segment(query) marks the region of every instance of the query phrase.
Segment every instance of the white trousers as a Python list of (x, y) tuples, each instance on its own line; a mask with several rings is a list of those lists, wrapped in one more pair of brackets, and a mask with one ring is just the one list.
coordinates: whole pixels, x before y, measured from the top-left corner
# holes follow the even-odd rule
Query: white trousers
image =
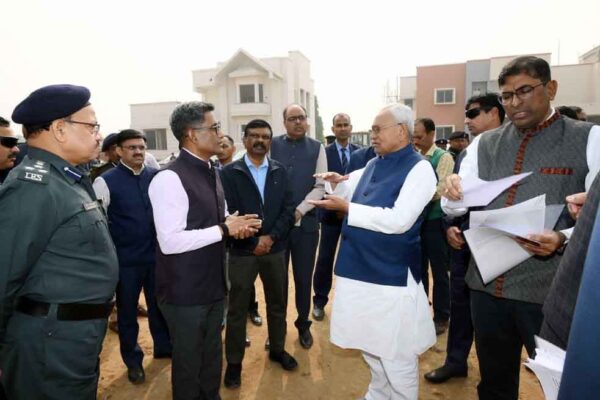
[(418, 359), (417, 355), (411, 358), (407, 358), (391, 360), (385, 359), (363, 352), (363, 357), (369, 366), (371, 371), (372, 379), (365, 397), (366, 400), (416, 400), (418, 397)]

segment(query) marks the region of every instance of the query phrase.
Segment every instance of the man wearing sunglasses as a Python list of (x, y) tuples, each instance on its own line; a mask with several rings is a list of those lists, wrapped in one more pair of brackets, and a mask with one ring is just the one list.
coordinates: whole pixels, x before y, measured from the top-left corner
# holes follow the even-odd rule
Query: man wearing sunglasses
[(155, 359), (171, 357), (171, 344), (166, 323), (157, 307), (155, 293), (155, 231), (148, 191), (149, 184), (157, 170), (144, 165), (146, 145), (146, 138), (143, 133), (132, 129), (126, 129), (116, 135), (113, 142), (120, 160), (117, 165), (94, 180), (93, 187), (107, 213), (111, 235), (116, 247), (119, 263), (119, 282), (116, 293), (117, 305), (117, 319), (121, 356), (128, 370), (128, 380), (134, 384), (144, 383), (145, 375), (142, 363), (144, 355), (137, 341), (139, 329), (137, 318), (138, 298), (143, 287), (148, 313), (148, 323), (153, 341), (153, 355)]
[[(449, 245), (450, 277), (450, 310), (451, 318), (449, 324), (447, 346), (447, 355), (444, 365), (425, 374), (424, 378), (433, 383), (442, 383), (453, 377), (463, 377), (467, 375), (468, 369), (467, 359), (471, 349), (473, 340), (473, 327), (471, 319), (470, 296), (470, 291), (465, 282), (465, 275), (467, 271), (471, 255), (461, 232), (468, 229), (469, 223), (468, 214), (454, 218), (445, 216), (446, 232), (446, 238)], [(498, 128), (504, 120), (505, 112), (496, 93), (486, 93), (488, 94), (474, 96), (469, 99), (465, 107), (465, 124), (474, 138), (484, 132)], [(461, 163), (468, 149), (463, 151), (457, 157), (453, 173), (459, 173)], [(457, 132), (461, 137), (467, 133)]]
[(0, 190), (0, 259), (2, 263), (0, 274), (0, 365), (2, 383), (9, 399), (74, 398), (96, 399), (100, 353), (107, 326), (107, 318), (113, 307), (112, 299), (118, 279), (118, 262), (105, 215), (97, 200), (88, 177), (77, 166), (98, 157), (100, 139), (99, 128), (93, 106), (89, 104), (90, 91), (84, 87), (69, 85), (50, 85), (34, 91), (16, 107), (12, 115), (13, 122), (23, 124), (27, 133), (28, 155), (11, 173)]
[(6, 177), (8, 171), (15, 165), (15, 161), (19, 150), (17, 146), (18, 139), (10, 127), (10, 122), (0, 116), (0, 185)]
[[(489, 181), (529, 171), (534, 173), (518, 184), (511, 187), (483, 208), (487, 210), (499, 209), (520, 203), (545, 193), (547, 204), (564, 204), (566, 195), (587, 191), (600, 168), (600, 128), (591, 124), (566, 118), (557, 113), (551, 105), (558, 88), (558, 83), (552, 79), (549, 65), (545, 60), (532, 56), (523, 56), (510, 61), (499, 74), (500, 100), (511, 122), (477, 137), (469, 147), (458, 174), (453, 174), (446, 179), (447, 191), (443, 197), (456, 201), (462, 197), (461, 178), (474, 177)], [(542, 307), (562, 256), (562, 250), (571, 234), (574, 221), (565, 209), (554, 228), (541, 234), (530, 234), (528, 242), (516, 241), (532, 256), (489, 283), (484, 284), (478, 274), (475, 261), (471, 260), (465, 279), (471, 290), (471, 304), (476, 348), (480, 366), (481, 380), (478, 389), (480, 399), (517, 399), (521, 354), (524, 345), (531, 358), (535, 349), (534, 335), (538, 334), (542, 320)], [(468, 210), (447, 208), (445, 198), (442, 205), (447, 214), (454, 216), (465, 214)]]

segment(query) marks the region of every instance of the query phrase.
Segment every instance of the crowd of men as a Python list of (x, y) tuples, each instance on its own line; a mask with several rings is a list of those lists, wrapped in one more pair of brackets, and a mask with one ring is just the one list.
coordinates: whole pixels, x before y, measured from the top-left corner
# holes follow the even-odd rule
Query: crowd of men
[[(193, 101), (177, 105), (168, 122), (181, 150), (177, 158), (161, 168), (148, 154), (145, 134), (129, 128), (107, 136), (101, 144), (100, 127), (86, 87), (54, 84), (36, 90), (15, 107), (11, 120), (22, 125), (26, 146), (21, 148), (8, 120), (0, 118), (0, 260), (0, 399), (96, 398), (100, 354), (109, 316), (116, 304), (120, 350), (129, 381), (140, 385), (146, 379), (138, 336), (138, 302), (143, 288), (155, 358), (172, 358), (172, 398), (220, 400), (224, 335), (226, 367), (222, 384), (230, 390), (240, 386), (247, 339), (246, 320), (261, 325), (254, 285), (259, 275), (265, 293), (268, 358), (287, 371), (297, 370), (298, 362), (286, 349), (289, 263), (295, 287), (295, 322), (299, 343), (304, 350), (313, 347), (312, 320), (324, 322), (335, 276), (335, 295), (329, 320), (332, 344), (361, 351), (372, 377), (365, 400), (418, 398), (418, 357), (436, 342), (436, 336), (448, 331), (445, 363), (424, 375), (434, 385), (468, 374), (467, 358), (474, 340), (481, 380), (477, 388), (480, 399), (518, 399), (522, 347), (535, 358), (535, 334), (568, 351), (560, 399), (597, 398), (594, 359), (600, 352), (596, 337), (598, 330), (597, 292), (600, 239), (600, 127), (588, 122), (582, 109), (551, 107), (558, 87), (545, 60), (527, 55), (507, 63), (498, 77), (500, 92), (473, 96), (464, 107), (467, 132), (455, 131), (448, 139), (436, 140), (435, 122), (427, 116), (414, 120), (411, 108), (397, 104), (381, 109), (372, 122), (370, 147), (362, 148), (351, 143), (351, 116), (340, 112), (331, 119), (335, 140), (326, 146), (308, 136), (307, 111), (299, 104), (288, 105), (282, 114), (286, 133), (277, 136), (268, 122), (257, 118), (245, 125), (242, 140), (245, 153), (235, 160), (235, 140), (222, 132), (213, 104)], [(463, 199), (462, 181), (474, 177), (489, 181), (529, 171), (534, 173), (477, 210), (499, 210), (545, 193), (547, 204), (567, 204), (554, 228), (515, 241), (531, 256), (489, 283), (484, 284), (463, 233), (469, 229), (469, 209), (450, 208), (447, 201)], [(102, 149), (106, 164), (86, 170)], [(428, 299), (431, 266), (432, 304)]]

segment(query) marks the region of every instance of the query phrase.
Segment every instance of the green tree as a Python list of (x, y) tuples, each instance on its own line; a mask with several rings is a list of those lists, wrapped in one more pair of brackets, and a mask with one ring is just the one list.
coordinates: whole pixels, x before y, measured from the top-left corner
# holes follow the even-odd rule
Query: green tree
[(318, 99), (316, 95), (314, 99), (315, 103), (314, 105), (315, 111), (315, 131), (316, 139), (322, 142), (323, 143), (325, 143), (325, 141), (323, 133), (323, 124), (322, 119), (319, 112)]

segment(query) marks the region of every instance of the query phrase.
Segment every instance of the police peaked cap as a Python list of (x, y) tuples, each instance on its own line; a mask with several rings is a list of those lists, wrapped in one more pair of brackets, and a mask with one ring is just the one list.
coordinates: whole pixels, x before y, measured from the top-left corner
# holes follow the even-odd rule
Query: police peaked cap
[(12, 120), (16, 123), (27, 125), (36, 125), (49, 123), (57, 119), (66, 117), (78, 111), (88, 105), (91, 94), (89, 90), (85, 87), (66, 84), (57, 84), (43, 87), (34, 91), (15, 108), (12, 114)]
[(460, 139), (468, 139), (469, 137), (469, 135), (465, 132), (459, 131), (455, 131), (457, 132), (452, 133), (450, 137), (449, 136), (449, 140)]
[(106, 152), (113, 145), (117, 143), (118, 135), (118, 133), (111, 133), (104, 138), (101, 149), (102, 152)]

